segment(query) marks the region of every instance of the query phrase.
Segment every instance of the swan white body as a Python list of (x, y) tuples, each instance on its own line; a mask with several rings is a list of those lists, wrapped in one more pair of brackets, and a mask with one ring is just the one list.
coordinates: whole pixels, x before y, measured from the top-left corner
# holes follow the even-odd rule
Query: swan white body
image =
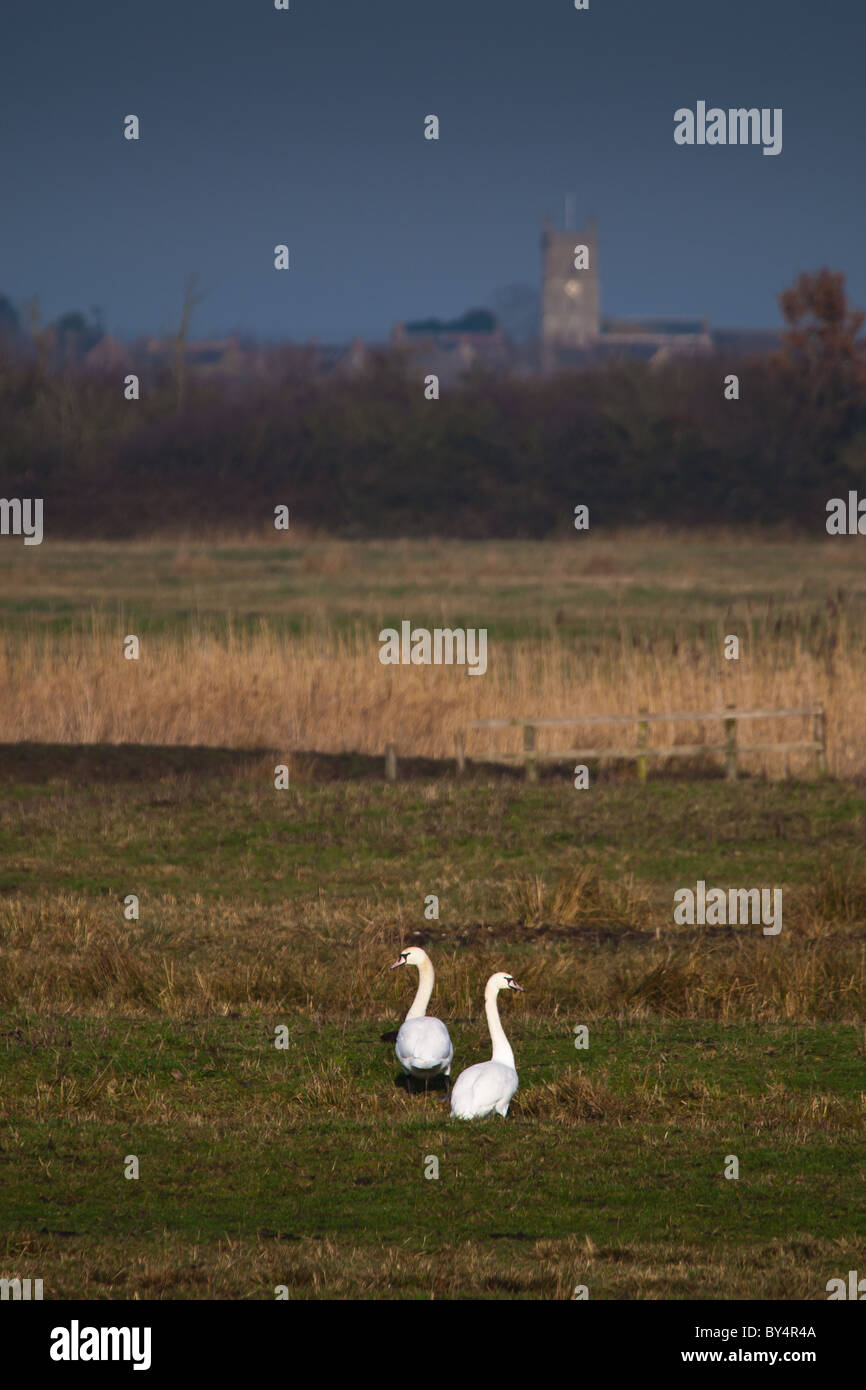
[(498, 972), (489, 978), (485, 991), (485, 1010), (493, 1047), (492, 1060), (470, 1066), (459, 1075), (453, 1089), (451, 1099), (451, 1116), (460, 1119), (483, 1118), (495, 1112), (503, 1116), (507, 1115), (510, 1102), (519, 1087), (513, 1052), (504, 1032), (498, 1012), (497, 995), (503, 989), (523, 990), (507, 972)]
[(400, 957), (390, 968), (411, 964), (419, 969), (419, 981), (415, 998), (397, 1035), (395, 1051), (403, 1072), (415, 1078), (427, 1080), (439, 1075), (450, 1076), (453, 1048), (447, 1027), (441, 1020), (425, 1015), (433, 989), (435, 976), (431, 961), (422, 949), (414, 947), (400, 953)]

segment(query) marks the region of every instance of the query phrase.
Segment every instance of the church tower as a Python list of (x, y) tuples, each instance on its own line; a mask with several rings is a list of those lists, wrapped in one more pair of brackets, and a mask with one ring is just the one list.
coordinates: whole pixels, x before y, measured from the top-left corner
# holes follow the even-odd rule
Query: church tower
[(545, 349), (590, 347), (600, 332), (600, 302), (597, 253), (597, 232), (594, 218), (583, 231), (570, 230), (558, 231), (547, 220), (542, 231), (542, 252), (543, 272), (541, 338)]

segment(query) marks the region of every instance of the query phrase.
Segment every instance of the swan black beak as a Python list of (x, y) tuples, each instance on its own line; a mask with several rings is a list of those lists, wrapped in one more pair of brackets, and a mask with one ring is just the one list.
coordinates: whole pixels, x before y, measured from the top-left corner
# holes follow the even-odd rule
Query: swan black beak
[(398, 967), (407, 964), (402, 958), (395, 961), (390, 967), (388, 968), (392, 970)]
[(519, 991), (520, 992), (525, 992), (524, 987), (520, 986), (516, 981), (512, 980), (509, 983), (509, 987)]

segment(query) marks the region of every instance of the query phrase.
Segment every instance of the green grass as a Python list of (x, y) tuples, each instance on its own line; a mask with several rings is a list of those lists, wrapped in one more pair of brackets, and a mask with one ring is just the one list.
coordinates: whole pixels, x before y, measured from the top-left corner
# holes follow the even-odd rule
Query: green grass
[[(866, 1231), (866, 786), (862, 782), (722, 780), (695, 763), (637, 785), (633, 768), (593, 769), (591, 793), (575, 792), (567, 768), (545, 768), (536, 787), (501, 769), (475, 767), (457, 784), (450, 764), (402, 757), (403, 782), (385, 784), (380, 757), (294, 754), (289, 791), (274, 791), (273, 770), (286, 751), (21, 744), (0, 748), (0, 1275), (43, 1278), (46, 1297), (269, 1298), (284, 1283), (293, 1298), (569, 1298), (579, 1282), (596, 1298), (824, 1299), (826, 1280), (863, 1266)], [(830, 666), (866, 619), (866, 575), (855, 547), (831, 542), (631, 533), (543, 543), (336, 542), (293, 535), (282, 542), (99, 543), (0, 548), (0, 621), (22, 648), (38, 630), (84, 634), (116, 619), (142, 635), (256, 629), (327, 634), (398, 624), (487, 626), (498, 642), (552, 636), (581, 661), (693, 635), (716, 649), (724, 631), (815, 647)], [(410, 1001), (414, 982), (386, 969), (401, 944), (425, 943), (438, 968), (434, 1005), (453, 1033), (456, 1070), (490, 1054), (480, 997), (488, 973), (507, 966), (527, 988), (502, 1006), (522, 1083), (506, 1122), (453, 1123), (436, 1093), (410, 1096), (397, 1082), (392, 1036)], [(672, 924), (673, 890), (696, 883), (784, 888), (784, 929), (775, 939), (750, 926), (703, 931)], [(138, 1181), (122, 1176), (128, 1154), (141, 1160)], [(439, 896), (439, 920), (424, 918), (426, 895)], [(141, 900), (138, 921), (122, 914), (129, 893)], [(575, 1025), (589, 1027), (589, 1049), (574, 1048)], [(738, 1180), (723, 1177), (728, 1154), (740, 1160)], [(275, 1049), (274, 1027), (285, 1024), (290, 1047)], [(439, 1180), (423, 1177), (429, 1155), (439, 1159)]]
[[(0, 1274), (43, 1278), (46, 1297), (268, 1297), (283, 1283), (294, 1297), (567, 1298), (583, 1282), (593, 1298), (824, 1298), (826, 1281), (860, 1262), (866, 1230), (866, 1038), (866, 882), (863, 871), (866, 790), (837, 782), (599, 781), (587, 797), (555, 773), (536, 785), (478, 770), (460, 785), (440, 772), (387, 786), (377, 759), (298, 760), (288, 792), (273, 791), (271, 757), (216, 750), (18, 747), (0, 752), (0, 1182)], [(437, 963), (436, 1006), (453, 1033), (456, 1069), (490, 1054), (480, 1001), (485, 975), (506, 965), (528, 989), (502, 1006), (522, 1082), (507, 1122), (453, 1123), (437, 1095), (409, 1095), (397, 1083), (391, 1034), (406, 1011), (413, 983), (386, 965), (419, 932)], [(750, 926), (712, 933), (672, 926), (672, 889), (700, 878), (721, 884), (785, 886), (785, 927), (777, 940)], [(139, 894), (141, 919), (125, 921), (121, 900)], [(440, 895), (440, 920), (424, 920), (425, 894)], [(574, 1048), (574, 1026), (589, 1026), (589, 1050)], [(138, 1181), (122, 1176), (128, 1154), (141, 1161)], [(723, 1177), (727, 1154), (739, 1157), (739, 1180)], [(276, 1025), (289, 1028), (288, 1050), (274, 1048)], [(423, 1177), (429, 1155), (439, 1159), (439, 1180)]]
[(88, 629), (94, 620), (129, 620), (140, 635), (184, 633), (191, 627), (253, 629), (262, 619), (283, 632), (336, 631), (397, 625), (407, 615), (419, 625), (487, 626), (500, 644), (554, 631), (564, 641), (697, 635), (724, 634), (726, 619), (735, 614), (739, 632), (750, 631), (755, 640), (788, 624), (799, 633), (832, 627), (841, 609), (852, 632), (866, 622), (866, 579), (856, 546), (776, 537), (631, 531), (618, 534), (591, 533), (563, 542), (336, 541), (320, 538), (266, 535), (253, 544), (200, 541), (45, 542), (39, 548), (0, 547), (0, 618), (6, 631), (31, 631), (34, 625), (64, 633)]
[(674, 887), (701, 879), (744, 884), (807, 884), (828, 860), (862, 853), (866, 839), (866, 789), (834, 782), (652, 781), (644, 788), (632, 780), (599, 782), (592, 794), (575, 793), (566, 771), (547, 772), (538, 787), (527, 786), (517, 777), (479, 773), (458, 787), (450, 776), (386, 786), (378, 759), (322, 759), (347, 772), (347, 781), (311, 782), (310, 760), (296, 759), (291, 788), (277, 792), (272, 785), (276, 753), (248, 757), (235, 751), (129, 748), (70, 750), (36, 745), (31, 755), (40, 780), (24, 781), (18, 746), (0, 749), (0, 869), (7, 890), (124, 895), (133, 879), (142, 893), (281, 901), (308, 896), (314, 883), (327, 884), (329, 894), (342, 898), (367, 897), (372, 883), (397, 899), (419, 884), (441, 885), (443, 875), (459, 880), (459, 894), (450, 905), (463, 916), (495, 914), (500, 872), (555, 874), (589, 857), (611, 878), (627, 870), (658, 885), (668, 898)]
[[(574, 1241), (622, 1254), (591, 1286), (591, 1297), (620, 1297), (635, 1279), (633, 1252), (649, 1248), (703, 1251), (722, 1241), (730, 1268), (782, 1238), (809, 1242), (821, 1255), (796, 1277), (781, 1259), (752, 1283), (767, 1297), (818, 1296), (840, 1265), (837, 1243), (866, 1235), (864, 1107), (853, 1100), (862, 1082), (863, 1047), (850, 1028), (722, 1027), (705, 1023), (592, 1026), (589, 1051), (575, 1052), (567, 1027), (512, 1025), (523, 1086), (508, 1121), (458, 1124), (434, 1095), (407, 1097), (395, 1086), (392, 1049), (372, 1026), (290, 1024), (289, 1050), (276, 1051), (267, 1020), (214, 1020), (187, 1030), (152, 1022), (23, 1024), (3, 1039), (25, 1110), (2, 1141), (7, 1251), (29, 1231), (43, 1243), (37, 1255), (19, 1259), (22, 1277), (44, 1277), (50, 1293), (95, 1293), (91, 1272), (108, 1246), (121, 1269), (163, 1258), (166, 1231), (178, 1247), (204, 1252), (226, 1242), (263, 1238), (293, 1248), (325, 1239), (352, 1252), (349, 1264), (380, 1260), (392, 1245), (433, 1258), (467, 1241), (487, 1272), (489, 1297), (508, 1291), (515, 1243), (543, 1248), (550, 1273), (538, 1296), (556, 1297), (585, 1271), (573, 1263)], [(234, 1271), (234, 1296), (269, 1297), (279, 1270), (264, 1260)], [(570, 1112), (544, 1116), (544, 1082), (576, 1081)], [(379, 1296), (428, 1296), (435, 1291), (409, 1277), (379, 1288)], [(453, 1031), (459, 1056), (478, 1052), (480, 1028), (466, 1025)], [(53, 1240), (64, 1252), (62, 1283), (53, 1284), (44, 1249)], [(122, 1176), (131, 1153), (140, 1159), (139, 1180)], [(739, 1157), (739, 1180), (723, 1177), (729, 1154)], [(191, 1294), (196, 1284), (179, 1269), (177, 1292)], [(109, 1291), (128, 1296), (135, 1280), (120, 1278)], [(439, 1159), (439, 1180), (423, 1176), (430, 1155)]]

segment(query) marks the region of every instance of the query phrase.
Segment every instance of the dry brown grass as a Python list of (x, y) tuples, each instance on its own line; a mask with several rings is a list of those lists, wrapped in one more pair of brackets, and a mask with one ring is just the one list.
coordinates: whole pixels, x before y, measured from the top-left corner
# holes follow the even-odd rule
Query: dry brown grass
[(857, 859), (845, 856), (837, 862), (826, 862), (806, 891), (805, 902), (817, 920), (847, 923), (866, 921), (866, 874), (862, 856)]
[(766, 1084), (761, 1095), (708, 1084), (701, 1076), (692, 1077), (685, 1089), (679, 1080), (669, 1083), (664, 1065), (647, 1069), (627, 1093), (610, 1088), (606, 1072), (592, 1077), (576, 1070), (517, 1092), (511, 1111), (520, 1120), (556, 1122), (557, 1126), (576, 1127), (590, 1123), (622, 1125), (636, 1120), (644, 1124), (669, 1123), (673, 1116), (695, 1128), (732, 1134), (743, 1132), (752, 1140), (758, 1135), (786, 1136), (798, 1143), (820, 1134), (843, 1138), (866, 1130), (866, 1090), (852, 1097), (797, 1093), (777, 1081)]
[[(344, 908), (326, 902), (263, 908), (151, 901), (149, 914), (158, 926), (129, 923), (118, 933), (116, 904), (66, 895), (54, 900), (8, 897), (0, 902), (0, 1005), (32, 1012), (94, 1017), (162, 1015), (180, 1020), (273, 1013), (277, 1020), (295, 1014), (314, 1021), (399, 1019), (407, 1007), (407, 986), (386, 968), (412, 920), (377, 902)], [(455, 943), (446, 928), (436, 934), (437, 997), (443, 1018), (474, 1018), (479, 1011), (479, 984), (508, 958), (528, 993), (519, 1002), (521, 1019), (616, 1017), (633, 1020), (654, 1017), (790, 1022), (859, 1020), (866, 1016), (866, 951), (861, 932), (815, 916), (808, 889), (790, 895), (783, 934), (778, 939), (756, 936), (753, 928), (695, 938), (691, 927), (626, 932), (616, 950), (601, 950), (577, 919), (575, 931), (546, 937), (536, 946), (508, 945), (509, 925)]]
[[(720, 709), (729, 701), (741, 707), (779, 708), (823, 702), (828, 716), (830, 771), (838, 776), (866, 775), (866, 661), (854, 645), (837, 650), (831, 663), (798, 641), (769, 642), (737, 663), (689, 643), (608, 644), (589, 662), (553, 639), (490, 646), (488, 674), (473, 679), (461, 668), (382, 667), (375, 632), (288, 636), (264, 626), (254, 633), (166, 635), (145, 638), (139, 661), (123, 660), (120, 628), (111, 635), (102, 623), (90, 633), (59, 635), (39, 630), (0, 639), (0, 742), (189, 744), (238, 747), (267, 746), (282, 750), (355, 751), (379, 755), (390, 741), (406, 756), (453, 758), (455, 730), (469, 720), (527, 715), (635, 713), (642, 705), (656, 712)], [(540, 748), (568, 748), (579, 737), (603, 748), (622, 742), (623, 731), (616, 727), (542, 731)], [(742, 757), (743, 768), (775, 776), (811, 768), (811, 754), (761, 754), (760, 750)], [(720, 725), (652, 725), (650, 743), (720, 741)], [(812, 736), (802, 720), (744, 726), (743, 743)], [(484, 731), (470, 735), (469, 757), (519, 749), (519, 731)]]
[(822, 1240), (809, 1237), (753, 1242), (736, 1248), (728, 1239), (712, 1243), (597, 1241), (581, 1234), (559, 1238), (500, 1241), (507, 1250), (484, 1249), (474, 1240), (461, 1241), (448, 1250), (424, 1251), (387, 1243), (377, 1248), (344, 1240), (308, 1238), (263, 1229), (257, 1236), (200, 1243), (165, 1231), (158, 1246), (143, 1240), (127, 1240), (121, 1261), (111, 1239), (84, 1243), (77, 1237), (61, 1244), (30, 1231), (11, 1232), (0, 1245), (4, 1274), (45, 1279), (44, 1298), (113, 1298), (274, 1299), (277, 1286), (288, 1286), (288, 1298), (437, 1299), (501, 1297), (559, 1300), (573, 1299), (577, 1285), (586, 1285), (591, 1299), (731, 1299), (747, 1288), (749, 1297), (763, 1299), (825, 1300), (827, 1280), (857, 1266), (863, 1249), (854, 1239)]
[[(405, 756), (454, 757), (453, 731), (468, 720), (523, 715), (558, 716), (713, 709), (824, 704), (828, 718), (830, 770), (838, 776), (866, 775), (866, 586), (859, 548), (718, 533), (672, 535), (647, 530), (561, 542), (343, 542), (292, 535), (285, 548), (258, 540), (219, 547), (195, 541), (47, 546), (36, 555), (19, 547), (0, 552), (1, 597), (10, 625), (0, 639), (0, 741), (182, 744), (379, 753), (392, 741)], [(382, 667), (377, 632), (399, 615), (429, 625), (488, 627), (488, 674), (471, 678), (463, 668)], [(587, 742), (610, 748), (635, 731), (605, 728), (541, 732), (540, 747), (554, 749)], [(721, 728), (686, 724), (652, 726), (651, 743), (721, 741)], [(743, 756), (743, 767), (773, 775), (810, 768), (812, 755), (755, 754)], [(740, 739), (761, 743), (811, 735), (802, 721), (741, 726)], [(471, 734), (469, 757), (519, 749), (519, 731)], [(123, 660), (122, 640), (131, 631), (143, 636), (140, 661)], [(723, 660), (723, 636), (732, 631), (742, 639), (739, 661)]]
[(505, 884), (502, 899), (505, 913), (519, 923), (534, 926), (543, 924), (614, 923), (618, 926), (646, 926), (650, 915), (649, 892), (629, 875), (611, 881), (604, 878), (593, 865), (583, 865), (573, 872), (560, 875), (552, 884), (541, 875), (514, 878)]

